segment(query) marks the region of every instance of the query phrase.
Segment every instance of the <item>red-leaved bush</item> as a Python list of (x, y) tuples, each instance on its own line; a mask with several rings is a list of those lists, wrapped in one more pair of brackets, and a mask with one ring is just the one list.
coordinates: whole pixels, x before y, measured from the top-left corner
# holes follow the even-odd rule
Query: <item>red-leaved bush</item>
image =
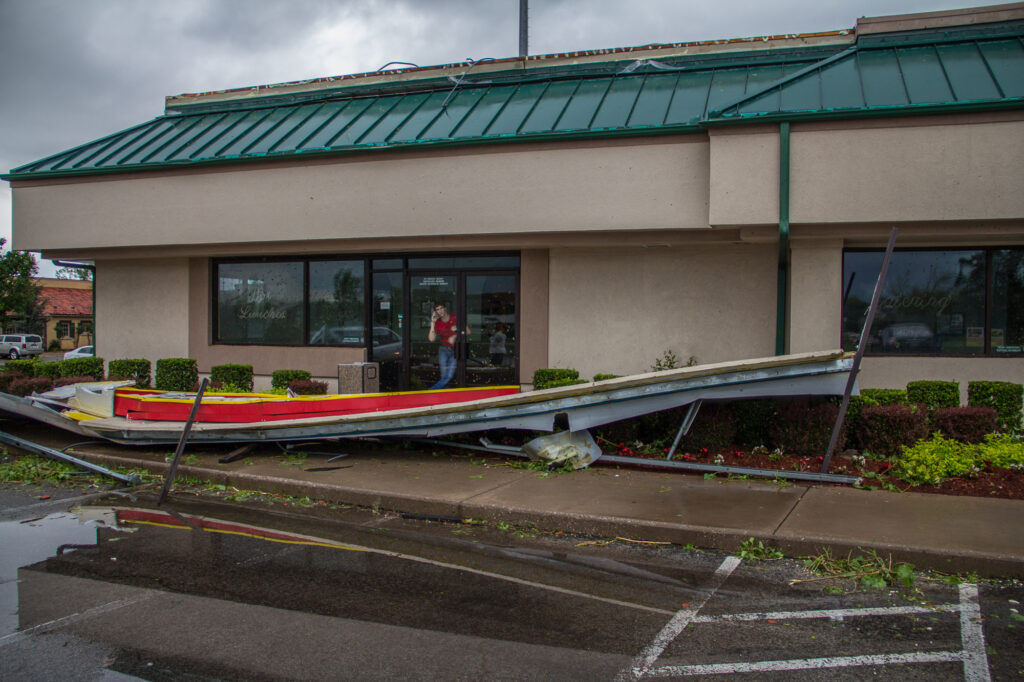
[(47, 377), (38, 377), (34, 378), (18, 378), (11, 381), (7, 392), (17, 396), (26, 396), (38, 392), (43, 392), (49, 390), (53, 387), (53, 380)]
[(97, 380), (91, 376), (69, 376), (67, 377), (61, 377), (54, 380), (53, 385), (55, 388), (73, 384), (81, 383), (94, 382)]
[(325, 395), (327, 392), (327, 383), (313, 380), (294, 380), (288, 383), (288, 388), (300, 395)]
[(947, 438), (970, 443), (981, 443), (986, 435), (997, 431), (998, 412), (994, 408), (986, 407), (950, 407), (936, 410), (933, 416), (933, 427), (941, 432)]
[(867, 406), (862, 409), (857, 429), (858, 441), (863, 449), (879, 455), (892, 456), (899, 453), (900, 446), (910, 446), (919, 440), (928, 436), (927, 410), (918, 405), (885, 405), (883, 406)]
[[(824, 455), (829, 443), (838, 413), (838, 407), (830, 403), (813, 403), (806, 399), (796, 399), (781, 403), (769, 431), (771, 440), (774, 445), (801, 456)], [(837, 450), (842, 450), (845, 442), (845, 426), (837, 444)]]

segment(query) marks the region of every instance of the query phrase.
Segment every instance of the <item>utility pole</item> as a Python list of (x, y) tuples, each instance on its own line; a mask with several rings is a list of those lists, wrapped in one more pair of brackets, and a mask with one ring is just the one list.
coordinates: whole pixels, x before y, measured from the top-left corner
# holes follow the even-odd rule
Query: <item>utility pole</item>
[(529, 53), (528, 48), (528, 0), (519, 0), (519, 56), (523, 58), (527, 57)]

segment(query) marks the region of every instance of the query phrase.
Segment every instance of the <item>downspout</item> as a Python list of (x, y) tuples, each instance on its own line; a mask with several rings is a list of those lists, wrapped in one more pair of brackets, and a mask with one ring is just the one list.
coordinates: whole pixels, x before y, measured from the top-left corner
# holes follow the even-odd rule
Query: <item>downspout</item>
[(790, 266), (789, 251), (790, 209), (790, 122), (781, 122), (779, 132), (780, 153), (779, 182), (779, 240), (777, 286), (777, 310), (775, 355), (786, 354), (787, 336), (788, 285)]

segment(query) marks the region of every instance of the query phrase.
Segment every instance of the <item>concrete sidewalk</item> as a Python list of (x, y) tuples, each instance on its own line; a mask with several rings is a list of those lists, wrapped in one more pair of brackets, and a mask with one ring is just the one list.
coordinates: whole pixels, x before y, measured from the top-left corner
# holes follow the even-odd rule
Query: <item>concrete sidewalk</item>
[[(432, 516), (481, 519), (598, 536), (669, 542), (733, 551), (749, 536), (778, 547), (791, 556), (819, 554), (826, 547), (839, 557), (860, 549), (874, 549), (897, 560), (946, 572), (976, 572), (984, 576), (1024, 577), (1024, 501), (862, 490), (843, 487), (804, 484), (780, 485), (766, 481), (705, 479), (698, 475), (600, 466), (568, 474), (549, 474), (508, 466), (516, 460), (497, 457), (439, 454), (402, 450), (359, 450), (359, 443), (342, 445), (350, 456), (329, 464), (325, 455), (311, 455), (303, 461), (274, 455), (269, 445), (252, 457), (226, 465), (216, 462), (228, 450), (196, 452), (179, 467), (178, 477), (195, 477), (244, 489), (260, 490)], [(105, 465), (144, 468), (157, 473), (166, 472), (165, 453), (105, 445), (91, 445), (74, 449), (74, 455)]]

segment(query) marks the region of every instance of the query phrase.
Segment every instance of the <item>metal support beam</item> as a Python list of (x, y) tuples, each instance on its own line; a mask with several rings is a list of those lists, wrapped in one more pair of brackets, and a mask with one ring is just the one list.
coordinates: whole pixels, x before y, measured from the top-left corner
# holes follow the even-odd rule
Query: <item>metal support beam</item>
[(201, 382), (189, 416), (186, 421), (160, 495), (157, 504), (162, 505), (165, 501), (169, 493), (190, 431), (195, 418), (208, 382), (208, 378), (203, 378)]
[(676, 435), (672, 445), (668, 453), (664, 459), (671, 460), (675, 453), (681, 438), (689, 431), (703, 401), (698, 398), (690, 407)]
[(66, 453), (37, 444), (0, 431), (0, 441), (21, 449), (53, 459), (63, 461), (93, 472), (119, 480), (130, 485), (136, 485), (141, 481), (140, 477), (133, 473), (125, 475), (116, 473), (104, 467), (80, 459)]
[(827, 450), (824, 457), (821, 469), (822, 474), (828, 471), (831, 459), (834, 453), (849, 404), (849, 400), (859, 371), (859, 367), (869, 341), (871, 329), (886, 277), (898, 231), (894, 226), (891, 232), (888, 244), (866, 317), (850, 373), (848, 377), (840, 407)]

